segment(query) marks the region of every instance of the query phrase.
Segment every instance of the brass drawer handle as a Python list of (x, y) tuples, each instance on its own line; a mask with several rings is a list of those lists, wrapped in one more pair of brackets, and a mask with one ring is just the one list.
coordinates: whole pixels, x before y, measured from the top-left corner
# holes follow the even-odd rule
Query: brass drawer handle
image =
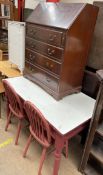
[(29, 54), (29, 57), (31, 61), (34, 59), (35, 59), (35, 55), (31, 54)]
[(31, 33), (33, 32), (33, 29), (32, 29), (27, 32)]
[(50, 62), (46, 62), (46, 67), (50, 69), (51, 69), (55, 66), (54, 65), (49, 63)]
[(35, 31), (32, 29), (28, 32), (31, 34), (35, 35), (37, 31)]
[(52, 64), (51, 63), (50, 68), (53, 68), (55, 66)]
[(51, 82), (51, 79), (48, 77), (46, 77), (47, 82)]
[(46, 62), (46, 66), (48, 69), (49, 65), (49, 62)]
[(32, 42), (31, 44), (31, 48), (34, 49), (36, 47)]
[(56, 50), (50, 50), (52, 49), (48, 48), (48, 54), (50, 55), (54, 55), (55, 51)]
[(32, 59), (32, 54), (29, 54), (29, 58)]
[(37, 56), (33, 55), (33, 59), (37, 58), (35, 57)]
[(31, 66), (30, 68), (31, 72), (33, 72), (33, 68)]
[(56, 35), (50, 35), (49, 37), (49, 41), (54, 41), (56, 39)]
[(29, 65), (28, 64), (28, 69), (32, 72), (33, 72), (33, 68)]

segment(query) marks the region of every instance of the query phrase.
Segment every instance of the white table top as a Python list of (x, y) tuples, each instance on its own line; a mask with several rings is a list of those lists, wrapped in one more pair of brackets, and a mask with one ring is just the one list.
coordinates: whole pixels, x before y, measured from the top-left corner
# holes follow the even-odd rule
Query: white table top
[(88, 96), (80, 92), (75, 94), (69, 95), (65, 97), (59, 101), (57, 101), (51, 96), (47, 93), (41, 88), (37, 85), (33, 83), (27, 79), (22, 76), (21, 77), (9, 78), (6, 80), (10, 83), (17, 93), (19, 95), (25, 100), (28, 100), (35, 104), (43, 114), (47, 121), (54, 127), (63, 135), (69, 132), (78, 126), (82, 124), (92, 117), (93, 110), (94, 108), (95, 100)]

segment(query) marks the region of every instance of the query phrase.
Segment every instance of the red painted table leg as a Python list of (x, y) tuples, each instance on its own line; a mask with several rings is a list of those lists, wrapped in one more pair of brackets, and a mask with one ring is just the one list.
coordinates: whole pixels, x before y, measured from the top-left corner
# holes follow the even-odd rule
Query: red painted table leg
[(55, 144), (55, 150), (56, 148), (55, 152), (54, 156), (55, 155), (54, 167), (53, 171), (53, 175), (58, 175), (58, 174), (60, 163), (62, 150), (64, 146), (64, 140), (62, 136), (56, 135)]

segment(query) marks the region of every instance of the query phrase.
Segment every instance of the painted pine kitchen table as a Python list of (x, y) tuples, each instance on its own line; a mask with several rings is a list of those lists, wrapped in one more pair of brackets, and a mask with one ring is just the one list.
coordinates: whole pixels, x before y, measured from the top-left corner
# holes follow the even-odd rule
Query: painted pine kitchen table
[(65, 141), (70, 139), (84, 129), (88, 124), (92, 116), (93, 111), (95, 103), (95, 100), (81, 92), (75, 94), (69, 95), (65, 97), (59, 101), (57, 101), (37, 85), (33, 83), (29, 80), (22, 76), (20, 77), (10, 78), (6, 79), (15, 90), (18, 95), (25, 101), (28, 100), (35, 104), (43, 114), (50, 125), (51, 129), (51, 131), (55, 139), (55, 152), (54, 156), (55, 156), (53, 171), (52, 175), (58, 175), (59, 171), (60, 161), (61, 157), (61, 153), (65, 143)]

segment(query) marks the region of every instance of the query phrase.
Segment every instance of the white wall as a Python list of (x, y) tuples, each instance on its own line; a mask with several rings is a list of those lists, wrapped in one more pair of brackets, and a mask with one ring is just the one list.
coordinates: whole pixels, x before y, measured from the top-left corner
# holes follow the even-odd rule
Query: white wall
[(25, 8), (27, 8), (34, 9), (37, 5), (39, 2), (45, 1), (47, 0), (25, 0)]
[[(32, 9), (41, 1), (47, 1), (45, 0), (25, 0), (25, 7), (27, 8), (31, 8)], [(78, 2), (83, 3), (83, 2), (87, 3), (91, 3), (92, 5), (93, 1), (103, 1), (103, 0), (60, 0), (61, 2), (72, 3)], [(15, 0), (15, 4), (17, 7), (17, 1), (19, 0)]]
[(74, 3), (79, 3), (77, 2), (82, 3), (91, 3), (92, 5), (93, 1), (103, 1), (103, 0), (61, 0), (61, 2)]
[[(34, 9), (37, 4), (42, 1), (47, 1), (45, 0), (25, 0), (25, 8), (27, 8)], [(15, 0), (15, 6), (18, 7), (18, 0)]]

